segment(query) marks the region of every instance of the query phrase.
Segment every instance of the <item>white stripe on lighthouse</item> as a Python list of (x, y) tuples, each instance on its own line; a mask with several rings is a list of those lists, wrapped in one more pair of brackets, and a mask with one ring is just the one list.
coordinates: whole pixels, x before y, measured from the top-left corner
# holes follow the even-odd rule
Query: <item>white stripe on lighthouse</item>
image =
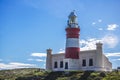
[(66, 43), (66, 47), (79, 47), (79, 38), (67, 38)]

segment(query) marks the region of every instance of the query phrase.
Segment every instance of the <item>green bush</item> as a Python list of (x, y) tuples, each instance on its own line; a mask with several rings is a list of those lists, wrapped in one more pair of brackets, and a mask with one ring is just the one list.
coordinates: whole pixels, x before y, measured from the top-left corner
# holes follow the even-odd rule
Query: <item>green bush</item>
[(97, 78), (96, 76), (94, 80), (102, 80), (102, 77), (97, 76)]
[(35, 69), (35, 68), (33, 69), (21, 69), (5, 70), (1, 70), (0, 73), (0, 80), (120, 80), (120, 71), (116, 72), (115, 71), (109, 72), (101, 72), (97, 71), (99, 72), (91, 71), (56, 71), (58, 72), (54, 71), (56, 72), (48, 71), (40, 71), (39, 69)]
[(68, 77), (59, 77), (55, 80), (69, 80)]
[(98, 76), (102, 77), (106, 77), (106, 73), (104, 72), (100, 72), (100, 75)]

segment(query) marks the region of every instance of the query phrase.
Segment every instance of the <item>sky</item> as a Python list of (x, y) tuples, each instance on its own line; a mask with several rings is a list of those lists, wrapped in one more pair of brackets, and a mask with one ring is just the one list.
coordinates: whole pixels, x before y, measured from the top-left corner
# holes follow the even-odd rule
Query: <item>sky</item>
[(53, 50), (53, 54), (64, 52), (65, 48), (66, 38), (66, 34), (65, 29), (67, 25), (68, 15), (69, 15), (71, 11), (75, 10), (78, 19), (78, 23), (80, 27), (80, 46), (81, 50), (91, 50), (96, 48), (96, 42), (102, 42), (103, 44), (103, 49), (104, 53), (109, 59), (112, 64), (113, 68), (117, 68), (120, 64), (120, 34), (119, 36), (120, 30), (120, 0), (0, 0), (0, 69), (4, 69), (23, 68), (35, 67), (38, 68), (45, 68), (46, 56), (46, 49), (50, 48)]

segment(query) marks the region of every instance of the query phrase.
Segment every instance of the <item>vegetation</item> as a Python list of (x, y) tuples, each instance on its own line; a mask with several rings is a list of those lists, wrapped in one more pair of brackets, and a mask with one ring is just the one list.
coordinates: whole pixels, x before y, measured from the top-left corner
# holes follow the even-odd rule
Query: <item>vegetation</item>
[(67, 71), (63, 72), (63, 71), (52, 72), (48, 71), (50, 72), (36, 68), (28, 68), (26, 69), (21, 69), (5, 70), (1, 70), (0, 73), (0, 80), (120, 80), (120, 71), (104, 72), (87, 71)]

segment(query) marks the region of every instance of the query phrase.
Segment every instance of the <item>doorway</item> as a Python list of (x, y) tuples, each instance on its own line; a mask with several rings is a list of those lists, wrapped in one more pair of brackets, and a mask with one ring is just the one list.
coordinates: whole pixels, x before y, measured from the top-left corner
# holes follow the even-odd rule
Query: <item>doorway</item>
[(68, 69), (68, 62), (65, 62), (65, 69)]

